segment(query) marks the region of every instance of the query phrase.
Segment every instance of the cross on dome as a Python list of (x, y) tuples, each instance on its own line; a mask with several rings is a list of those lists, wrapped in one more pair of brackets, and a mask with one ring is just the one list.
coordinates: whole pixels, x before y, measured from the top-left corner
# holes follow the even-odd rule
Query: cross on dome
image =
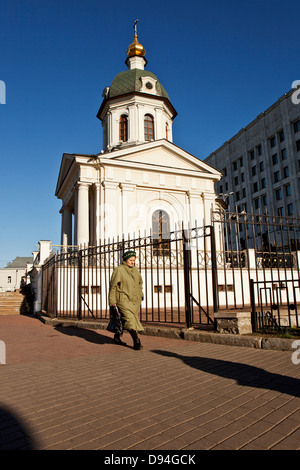
[(138, 20), (135, 20), (134, 25), (134, 40), (132, 44), (130, 44), (127, 50), (127, 55), (128, 57), (139, 56), (144, 57), (146, 53), (146, 52), (143, 46), (138, 42), (137, 31), (137, 24)]

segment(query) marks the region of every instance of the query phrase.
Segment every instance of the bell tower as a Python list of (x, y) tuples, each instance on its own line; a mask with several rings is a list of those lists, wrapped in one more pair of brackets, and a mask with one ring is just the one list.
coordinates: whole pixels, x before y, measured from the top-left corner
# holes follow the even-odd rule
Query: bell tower
[(128, 70), (119, 73), (112, 82), (110, 87), (106, 87), (102, 95), (104, 99), (98, 112), (97, 117), (101, 120), (103, 128), (103, 149), (105, 153), (118, 149), (156, 140), (166, 139), (171, 142), (173, 141), (172, 128), (173, 120), (177, 114), (171, 103), (167, 92), (154, 73), (144, 69), (147, 64), (145, 56), (146, 52), (143, 45), (139, 43), (137, 33), (137, 19), (134, 24), (134, 41), (128, 46), (126, 62)]

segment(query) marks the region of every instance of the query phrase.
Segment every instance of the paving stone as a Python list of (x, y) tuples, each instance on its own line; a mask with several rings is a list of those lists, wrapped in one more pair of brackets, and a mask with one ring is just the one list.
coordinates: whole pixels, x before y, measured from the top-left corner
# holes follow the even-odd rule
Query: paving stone
[(9, 317), (1, 316), (0, 321), (0, 337), (7, 345), (7, 364), (0, 366), (0, 449), (72, 450), (88, 449), (117, 450), (148, 450), (259, 449), (299, 449), (300, 386), (300, 367), (292, 364), (290, 351), (267, 349), (189, 340), (175, 337), (142, 335), (143, 351), (134, 351), (127, 336), (128, 347), (113, 345), (112, 335), (105, 330), (90, 330), (46, 324), (31, 316)]

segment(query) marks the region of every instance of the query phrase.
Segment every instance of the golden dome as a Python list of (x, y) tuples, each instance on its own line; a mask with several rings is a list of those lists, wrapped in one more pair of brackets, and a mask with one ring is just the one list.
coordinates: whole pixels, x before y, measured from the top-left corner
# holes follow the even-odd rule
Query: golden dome
[(133, 43), (128, 46), (127, 52), (127, 56), (130, 57), (135, 56), (139, 56), (144, 57), (146, 53), (146, 52), (143, 46), (138, 42), (136, 25), (138, 20), (136, 20), (134, 24), (135, 33), (134, 35), (134, 39)]

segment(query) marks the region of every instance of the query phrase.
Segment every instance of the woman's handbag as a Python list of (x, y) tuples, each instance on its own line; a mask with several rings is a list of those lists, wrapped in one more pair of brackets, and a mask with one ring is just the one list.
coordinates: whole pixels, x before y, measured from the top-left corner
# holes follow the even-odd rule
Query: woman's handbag
[(123, 327), (120, 313), (117, 307), (115, 306), (110, 306), (110, 319), (107, 328), (107, 330), (113, 333), (118, 333), (121, 335), (123, 332)]

